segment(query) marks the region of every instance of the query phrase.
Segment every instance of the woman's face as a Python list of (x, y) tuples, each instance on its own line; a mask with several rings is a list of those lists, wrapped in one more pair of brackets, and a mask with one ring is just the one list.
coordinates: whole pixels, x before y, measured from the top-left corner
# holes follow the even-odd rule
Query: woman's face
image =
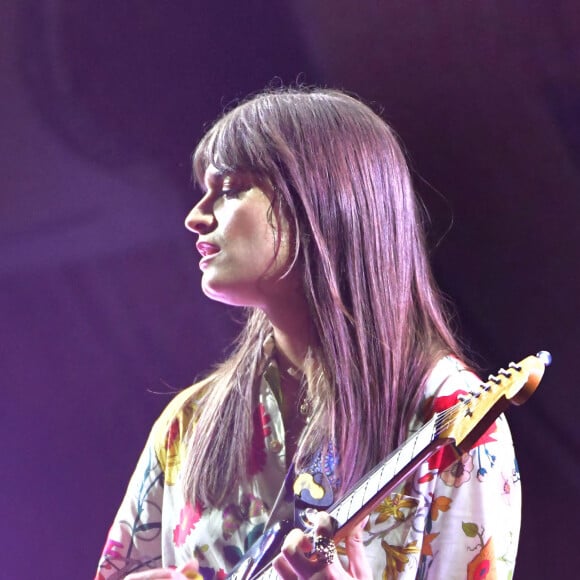
[(288, 221), (272, 207), (273, 194), (270, 187), (262, 182), (259, 186), (256, 179), (249, 172), (220, 173), (214, 166), (209, 166), (204, 176), (205, 193), (186, 218), (186, 228), (199, 235), (196, 246), (202, 257), (199, 264), (202, 271), (202, 289), (208, 297), (232, 305), (261, 307), (265, 309), (280, 301), (293, 285), (293, 272), (286, 277), (292, 254)]

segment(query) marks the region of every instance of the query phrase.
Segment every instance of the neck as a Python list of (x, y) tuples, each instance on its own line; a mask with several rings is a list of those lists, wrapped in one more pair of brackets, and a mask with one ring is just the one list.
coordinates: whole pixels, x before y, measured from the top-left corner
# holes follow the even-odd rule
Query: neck
[(303, 374), (306, 369), (306, 359), (309, 349), (315, 346), (315, 332), (307, 309), (295, 308), (289, 306), (275, 316), (268, 314), (273, 327), (273, 332), (280, 364), (284, 369), (293, 368)]
[(280, 373), (282, 396), (282, 411), (286, 432), (287, 457), (290, 462), (294, 454), (299, 436), (303, 428), (306, 417), (299, 413), (299, 401), (302, 385), (301, 377), (306, 371), (306, 359), (310, 349), (316, 346), (316, 335), (305, 297), (300, 293), (291, 294), (291, 299), (286, 294), (284, 302), (279, 308), (274, 308), (271, 303), (266, 313), (272, 325)]
[(295, 270), (286, 277), (280, 280), (274, 292), (264, 302), (262, 308), (272, 324), (274, 337), (278, 353), (280, 357), (279, 363), (287, 368), (292, 367), (303, 373), (305, 369), (305, 360), (309, 349), (316, 346), (316, 335), (309, 307), (303, 290), (301, 277), (299, 271)]

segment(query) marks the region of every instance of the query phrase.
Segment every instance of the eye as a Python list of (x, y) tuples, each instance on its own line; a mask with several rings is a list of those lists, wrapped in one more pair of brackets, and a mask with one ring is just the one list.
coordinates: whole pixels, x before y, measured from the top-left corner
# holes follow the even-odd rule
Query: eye
[(239, 197), (240, 191), (240, 190), (233, 188), (222, 188), (220, 192), (220, 196), (226, 199), (234, 199)]

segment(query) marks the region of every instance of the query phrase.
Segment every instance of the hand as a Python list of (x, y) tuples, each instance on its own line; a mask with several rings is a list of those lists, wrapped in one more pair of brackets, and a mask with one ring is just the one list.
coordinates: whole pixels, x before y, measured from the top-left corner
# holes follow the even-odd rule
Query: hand
[(158, 568), (145, 571), (133, 573), (125, 577), (125, 580), (159, 580), (163, 579), (180, 580), (203, 580), (202, 576), (198, 573), (199, 567), (197, 560), (193, 559), (184, 565), (179, 569), (169, 568)]
[[(273, 566), (280, 577), (286, 580), (300, 580), (304, 579), (321, 580), (336, 580), (343, 579), (372, 580), (372, 572), (366, 556), (362, 539), (362, 532), (368, 518), (364, 519), (345, 540), (347, 557), (349, 561), (349, 571), (345, 570), (336, 554), (330, 564), (319, 562), (309, 556), (313, 548), (313, 541), (302, 531), (298, 529), (292, 530), (285, 539), (280, 555), (273, 562)], [(320, 536), (331, 538), (333, 534), (333, 529), (330, 517), (326, 512), (320, 512), (314, 530), (315, 538)]]

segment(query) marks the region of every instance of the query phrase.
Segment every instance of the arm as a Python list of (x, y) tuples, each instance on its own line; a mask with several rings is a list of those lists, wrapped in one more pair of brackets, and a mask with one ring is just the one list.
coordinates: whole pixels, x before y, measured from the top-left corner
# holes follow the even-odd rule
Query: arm
[[(474, 445), (472, 449), (457, 461), (450, 447), (438, 452), (422, 465), (412, 482), (412, 494), (419, 498), (423, 506), (415, 530), (421, 533), (417, 579), (460, 578), (479, 578), (483, 577), (510, 578), (515, 564), (521, 516), (521, 484), (512, 439), (506, 418), (502, 415)], [(426, 395), (435, 395), (431, 406), (434, 411), (442, 411), (455, 403), (459, 393), (478, 389), (479, 379), (470, 371), (452, 372), (434, 392)], [(445, 363), (440, 368), (446, 373)]]
[(138, 462), (137, 466), (128, 486), (127, 491), (111, 527), (99, 562), (96, 580), (119, 579), (134, 571), (150, 569), (161, 566), (161, 514), (163, 494), (163, 473), (159, 464), (151, 438), (150, 438)]
[[(399, 491), (388, 496), (371, 515), (363, 537), (366, 553), (375, 577), (424, 580), (485, 577), (486, 570), (496, 574), (495, 578), (509, 578), (513, 572), (520, 522), (521, 489), (511, 436), (505, 417), (501, 416), (476, 443), (473, 448), (458, 461), (450, 448), (445, 448), (423, 463), (416, 472)], [(439, 412), (455, 403), (458, 392), (466, 392), (480, 383), (472, 373), (463, 370), (455, 371), (446, 363), (439, 367), (440, 373), (426, 391), (427, 407)]]
[(162, 515), (165, 485), (173, 485), (184, 450), (182, 443), (183, 435), (190, 417), (190, 408), (186, 405), (196, 387), (192, 387), (181, 392), (170, 402), (153, 427), (129, 484), (124, 498), (109, 532), (99, 563), (96, 580), (113, 580), (124, 578), (130, 573), (155, 569), (168, 564), (162, 561)]
[[(435, 477), (434, 484), (429, 487), (429, 507), (426, 514), (422, 547), (417, 578), (469, 578), (491, 577), (496, 578), (510, 578), (514, 568), (518, 542), (521, 512), (521, 485), (511, 437), (505, 416), (501, 416), (472, 450), (447, 467), (443, 456), (433, 458), (429, 465)], [(415, 478), (421, 491), (421, 479), (425, 480), (430, 472), (424, 472)]]

